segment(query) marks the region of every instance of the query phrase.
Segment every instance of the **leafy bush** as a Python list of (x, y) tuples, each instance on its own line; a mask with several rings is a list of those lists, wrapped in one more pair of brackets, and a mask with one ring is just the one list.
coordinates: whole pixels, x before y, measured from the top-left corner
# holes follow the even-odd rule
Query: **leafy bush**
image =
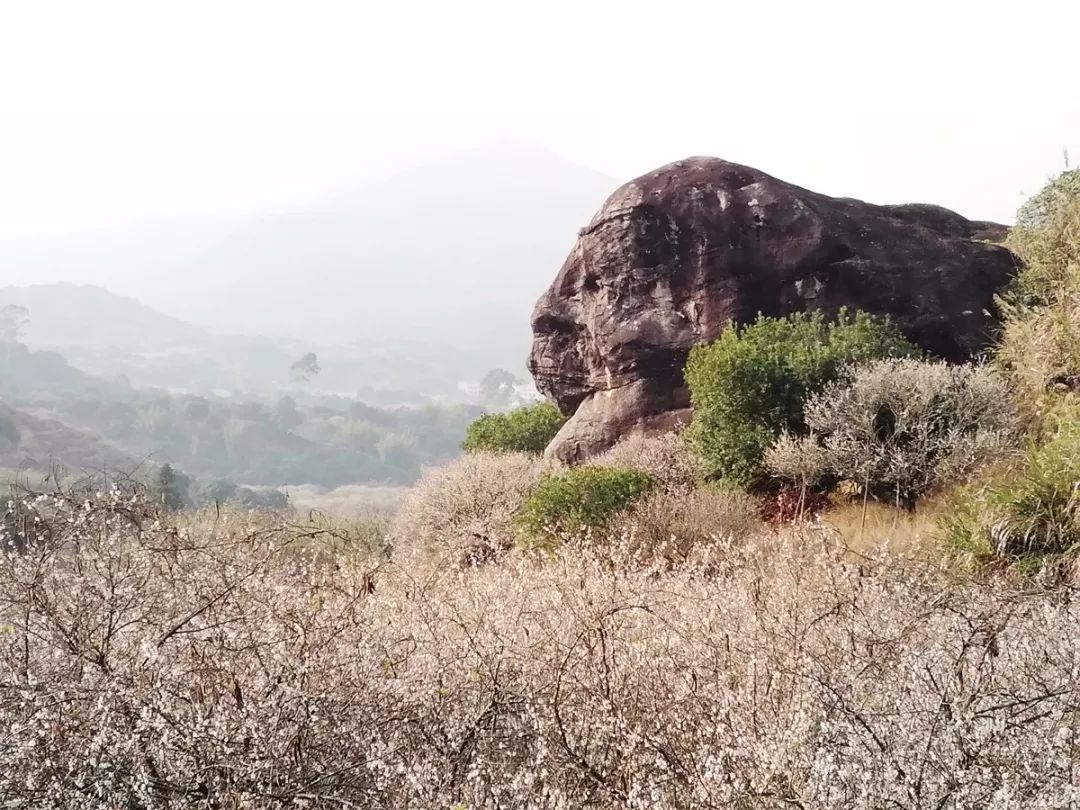
[(485, 414), (470, 424), (462, 448), (468, 452), (486, 451), (495, 452), (520, 452), (541, 454), (566, 420), (556, 407), (547, 401), (501, 414)]
[(555, 464), (524, 453), (493, 453), (480, 451), (468, 454), (446, 465), (426, 470), (420, 480), (409, 492), (389, 531), (389, 541), (396, 549), (411, 548), (456, 554), (477, 543), (497, 551), (513, 544), (516, 535), (512, 520), (545, 474), (554, 468)]
[(810, 435), (798, 439), (785, 434), (766, 454), (766, 464), (774, 473), (803, 485), (812, 485), (824, 477), (853, 480), (880, 500), (892, 500), (909, 507), (926, 491), (941, 484), (962, 479), (980, 465), (1005, 455), (1016, 445), (1017, 421), (1005, 383), (987, 367), (901, 359), (889, 359), (850, 369), (807, 401), (803, 415)]
[(1062, 554), (1075, 550), (1080, 542), (1080, 423), (1074, 418), (1063, 420), (1048, 441), (1030, 447), (1022, 462), (961, 493), (953, 509), (943, 521), (945, 534), (954, 546), (984, 561), (996, 558), (1023, 558), (1035, 555)]
[(692, 349), (686, 369), (686, 380), (690, 388), (695, 413), (688, 436), (712, 477), (723, 477), (748, 488), (761, 482), (766, 476), (762, 458), (780, 432), (804, 433), (803, 400), (837, 376), (843, 366), (891, 356), (916, 355), (917, 351), (887, 319), (878, 319), (864, 313), (849, 314), (843, 310), (835, 321), (827, 321), (821, 313), (791, 315), (785, 318), (760, 317), (751, 325), (727, 328), (716, 342)]
[(671, 492), (683, 492), (692, 490), (703, 477), (703, 466), (682, 434), (670, 433), (648, 436), (641, 434), (633, 434), (623, 439), (608, 451), (591, 461), (595, 466), (638, 469), (648, 473), (654, 478), (656, 488)]
[(565, 536), (605, 527), (613, 516), (636, 500), (653, 486), (655, 480), (647, 473), (637, 469), (582, 466), (567, 471), (545, 476), (517, 516), (517, 523), (526, 545), (551, 548), (558, 545)]

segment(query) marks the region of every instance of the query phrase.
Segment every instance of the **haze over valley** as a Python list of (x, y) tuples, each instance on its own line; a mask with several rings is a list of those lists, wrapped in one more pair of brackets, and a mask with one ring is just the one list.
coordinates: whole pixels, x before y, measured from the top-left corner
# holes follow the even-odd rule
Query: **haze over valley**
[[(618, 182), (527, 143), (506, 139), (443, 157), (359, 187), (339, 190), (280, 212), (257, 216), (170, 222), (61, 237), (0, 241), (0, 285), (65, 282), (99, 286), (215, 335), (287, 338), (315, 345), (405, 341), (459, 351), (466, 368), (473, 370), (502, 366), (521, 372), (530, 339), (528, 320), (533, 305), (569, 249), (578, 230)], [(81, 339), (100, 346), (131, 322), (125, 317), (98, 335), (84, 334)], [(45, 326), (31, 324), (28, 334), (34, 342), (52, 341)], [(142, 344), (161, 343), (161, 336), (143, 335)], [(133, 347), (131, 340), (115, 340), (114, 347)]]
[[(151, 224), (134, 228), (0, 242), (0, 309), (19, 314), (16, 341), (27, 350), (15, 362), (10, 351), (0, 392), (18, 410), (22, 441), (5, 449), (0, 466), (40, 469), (56, 461), (78, 468), (117, 463), (151, 469), (168, 462), (197, 477), (267, 487), (408, 484), (426, 464), (455, 455), (467, 422), (481, 407), (503, 409), (537, 396), (525, 370), (531, 306), (567, 251), (575, 233), (609, 192), (615, 181), (535, 147), (507, 139), (460, 151), (361, 187), (337, 191), (279, 213)], [(71, 427), (47, 452), (40, 439), (40, 417)], [(294, 364), (309, 354), (317, 358), (317, 372), (298, 378)], [(211, 427), (189, 416), (210, 409), (218, 422)], [(297, 414), (281, 418), (282, 402), (297, 403)], [(224, 438), (247, 430), (243, 443)], [(481, 385), (494, 371), (502, 382)]]

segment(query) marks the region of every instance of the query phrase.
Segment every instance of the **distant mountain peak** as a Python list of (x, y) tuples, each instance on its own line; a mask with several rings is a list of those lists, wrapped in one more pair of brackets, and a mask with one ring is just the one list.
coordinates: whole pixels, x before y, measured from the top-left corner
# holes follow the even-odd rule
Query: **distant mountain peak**
[[(483, 365), (521, 367), (530, 341), (529, 317), (534, 303), (564, 259), (577, 233), (617, 184), (615, 180), (524, 139), (500, 135), (487, 142), (433, 159), (376, 181), (344, 189), (281, 213), (224, 221), (219, 228), (156, 228), (151, 236), (82, 237), (76, 242), (37, 243), (30, 251), (0, 244), (0, 283), (22, 277), (83, 282), (121, 294), (94, 304), (95, 313), (78, 312), (79, 318), (96, 313), (98, 326), (123, 296), (132, 296), (176, 320), (170, 326), (146, 309), (138, 319), (148, 331), (208, 330), (213, 333), (293, 337), (308, 343), (343, 343), (360, 339), (405, 339), (458, 347)], [(52, 289), (78, 300), (75, 286)], [(102, 294), (83, 290), (83, 300)], [(135, 333), (123, 337), (139, 344)]]
[(51, 348), (78, 345), (102, 348), (115, 347), (133, 351), (146, 351), (207, 338), (207, 333), (188, 323), (157, 311), (134, 298), (116, 293), (98, 284), (89, 283), (56, 282), (0, 287), (0, 305), (17, 304), (29, 310), (30, 317), (26, 332), (27, 342), (38, 347)]

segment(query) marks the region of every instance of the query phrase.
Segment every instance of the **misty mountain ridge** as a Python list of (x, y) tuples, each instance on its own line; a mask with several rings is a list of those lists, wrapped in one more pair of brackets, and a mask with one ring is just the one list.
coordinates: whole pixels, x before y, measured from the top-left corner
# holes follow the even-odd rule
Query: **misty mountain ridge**
[[(208, 333), (265, 336), (322, 344), (352, 344), (359, 340), (407, 340), (457, 349), (470, 366), (522, 370), (530, 338), (528, 324), (531, 308), (572, 245), (576, 232), (617, 184), (613, 179), (576, 165), (549, 152), (513, 141), (460, 152), (355, 188), (335, 192), (283, 213), (218, 221), (197, 220), (130, 230), (123, 238), (107, 233), (58, 240), (0, 243), (0, 283), (73, 280), (100, 285)], [(180, 332), (168, 327), (172, 343)]]
[(32, 315), (21, 333), (25, 342), (36, 348), (61, 350), (78, 346), (85, 349), (118, 351), (133, 354), (165, 352), (185, 346), (198, 346), (214, 340), (211, 334), (179, 319), (163, 314), (131, 297), (115, 294), (101, 285), (61, 283), (0, 287), (0, 306), (15, 305), (25, 307)]
[(460, 399), (462, 380), (479, 379), (487, 369), (470, 361), (464, 353), (454, 348), (405, 339), (357, 340), (344, 344), (324, 345), (285, 338), (216, 334), (159, 312), (132, 298), (115, 294), (99, 286), (59, 283), (0, 288), (0, 309), (10, 304), (25, 307), (31, 314), (19, 337), (32, 350), (59, 353), (79, 371), (105, 378), (126, 377), (132, 384), (200, 394), (267, 395), (296, 385), (290, 370), (294, 361), (311, 350), (317, 354), (322, 371), (306, 388), (356, 396), (384, 404), (414, 404), (431, 399)]

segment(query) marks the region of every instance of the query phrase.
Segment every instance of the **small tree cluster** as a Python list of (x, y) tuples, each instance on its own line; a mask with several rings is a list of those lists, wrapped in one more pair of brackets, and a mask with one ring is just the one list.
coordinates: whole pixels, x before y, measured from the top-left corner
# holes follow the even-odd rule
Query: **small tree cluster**
[(695, 412), (688, 436), (711, 476), (724, 478), (748, 488), (757, 485), (768, 476), (763, 461), (766, 451), (781, 432), (804, 433), (803, 401), (839, 375), (844, 366), (887, 357), (916, 355), (917, 351), (887, 319), (878, 319), (864, 313), (841, 312), (835, 320), (828, 320), (820, 312), (797, 314), (782, 318), (759, 317), (752, 325), (728, 327), (716, 342), (692, 349), (685, 372)]
[(0, 448), (13, 447), (19, 443), (20, 437), (20, 431), (13, 411), (0, 406)]
[(23, 305), (9, 304), (0, 308), (0, 343), (14, 344), (18, 342), (22, 331), (29, 322), (29, 312)]
[(293, 380), (297, 382), (302, 382), (306, 383), (319, 374), (321, 370), (316, 353), (308, 352), (290, 366), (290, 370)]
[(500, 368), (490, 370), (481, 381), (479, 389), (479, 402), (484, 408), (499, 411), (506, 409), (512, 405), (516, 397), (517, 378), (507, 370)]
[(191, 506), (193, 502), (190, 492), (191, 484), (190, 477), (178, 471), (171, 464), (165, 463), (158, 471), (153, 482), (153, 492), (160, 506), (168, 511), (179, 511)]

